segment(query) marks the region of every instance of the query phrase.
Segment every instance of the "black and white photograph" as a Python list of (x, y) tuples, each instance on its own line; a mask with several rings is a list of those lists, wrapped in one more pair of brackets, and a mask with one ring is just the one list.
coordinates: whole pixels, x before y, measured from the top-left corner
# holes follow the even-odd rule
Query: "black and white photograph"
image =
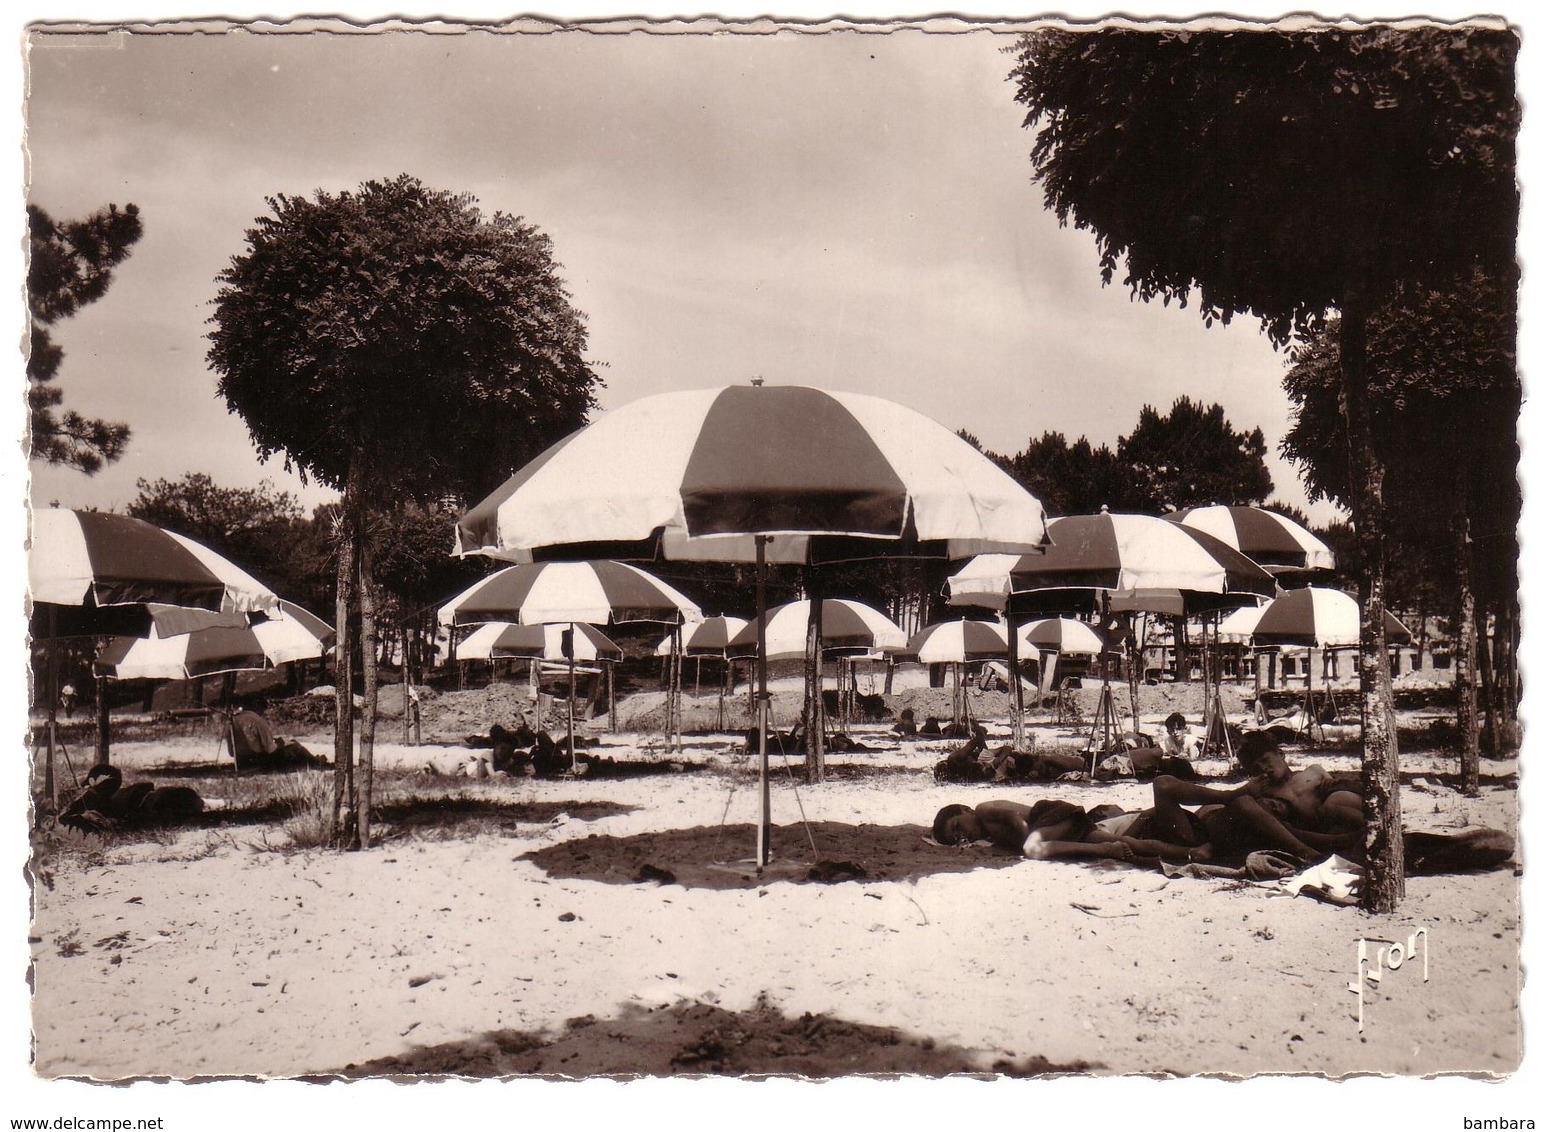
[(1525, 970), (1528, 614), (1528, 36), (1507, 14), (1114, 16), (1103, 13), (99, 15), (87, 8), (18, 22), (17, 366), (11, 487), (16, 609), (12, 889), (11, 1127), (239, 1129), (355, 1118), (392, 1130), (500, 1112), (502, 1121), (658, 1119), (772, 1128), (794, 1119), (1249, 1119), (1255, 1127), (1530, 1128)]

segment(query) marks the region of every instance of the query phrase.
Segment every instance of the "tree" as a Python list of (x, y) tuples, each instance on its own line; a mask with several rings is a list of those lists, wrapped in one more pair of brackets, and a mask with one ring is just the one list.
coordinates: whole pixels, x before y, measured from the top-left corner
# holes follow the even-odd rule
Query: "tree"
[(1209, 503), (1258, 504), (1271, 492), (1272, 483), (1264, 461), (1265, 443), (1260, 429), (1236, 432), (1217, 403), (1205, 408), (1181, 396), (1166, 415), (1145, 404), (1132, 434), (1120, 438), (1115, 451), (1081, 437), (1070, 445), (1062, 433), (1049, 431), (1030, 441), (1022, 452), (1007, 457), (987, 453), (1057, 516), (1096, 513), (1105, 506), (1113, 511), (1156, 514)]
[[(336, 528), (339, 691), (335, 730), (335, 829), (348, 794), (360, 844), (368, 846), (377, 682), (375, 550), (366, 533), (372, 513), (388, 512), (405, 501), (461, 501), (492, 488), (517, 466), (584, 422), (598, 380), (585, 359), (585, 317), (571, 305), (549, 238), (523, 219), (499, 213), (484, 217), (472, 197), (434, 189), (404, 175), (334, 195), (319, 191), (313, 199), (277, 196), (246, 235), (247, 248), (220, 274), (208, 358), (228, 405), (242, 415), (263, 458), (283, 453), (286, 465), (343, 492)], [(364, 708), (360, 724), (360, 789), (352, 790), (353, 740), (350, 610), (358, 607)]]
[[(1391, 588), (1422, 608), (1447, 606), (1454, 631), (1462, 778), (1468, 791), (1479, 789), (1475, 628), (1495, 610), (1504, 625), (1517, 604), (1517, 529), (1522, 503), (1517, 477), (1518, 449), (1516, 422), (1522, 393), (1516, 360), (1516, 274), (1499, 281), (1474, 271), (1445, 288), (1407, 287), (1370, 317), (1368, 326), (1370, 419), (1376, 442), (1388, 462), (1385, 520), (1396, 565), (1404, 568), (1404, 579), (1391, 578)], [(1283, 453), (1301, 466), (1311, 494), (1342, 501), (1350, 492), (1343, 426), (1338, 409), (1339, 361), (1335, 321), (1296, 351), (1285, 384), (1295, 406), (1295, 422), (1283, 441)]]
[(128, 514), (189, 537), (229, 557), (288, 600), (306, 607), (320, 609), (331, 590), (319, 568), (314, 526), (296, 497), (265, 481), (255, 488), (223, 488), (205, 473), (189, 473), (178, 479), (137, 480), (138, 495), (125, 507)]
[(1153, 406), (1144, 405), (1134, 432), (1119, 441), (1116, 456), (1118, 463), (1131, 470), (1150, 510), (1161, 513), (1212, 504), (1259, 505), (1271, 493), (1273, 485), (1265, 463), (1266, 443), (1259, 427), (1249, 432), (1236, 431), (1226, 419), (1221, 405), (1202, 406), (1183, 396), (1175, 401), (1169, 413), (1161, 416)]
[(89, 419), (72, 410), (59, 412), (64, 395), (55, 383), (65, 357), (47, 328), (76, 313), (80, 307), (103, 297), (113, 279), (113, 270), (125, 260), (143, 232), (136, 205), (130, 204), (120, 210), (112, 204), (82, 220), (58, 222), (37, 205), (28, 205), (29, 236), (28, 295), (30, 324), (27, 372), (32, 456), (51, 464), (71, 466), (89, 475), (122, 456), (131, 432), (126, 424)]
[(1031, 157), (1048, 205), (1062, 221), (1095, 234), (1102, 276), (1108, 284), (1124, 262), (1125, 283), (1136, 298), (1186, 304), (1194, 295), (1207, 324), (1247, 313), (1280, 345), (1321, 325), (1328, 311), (1339, 312), (1340, 396), (1348, 446), (1352, 516), (1367, 569), (1359, 665), (1364, 739), (1363, 778), (1367, 818), (1365, 908), (1391, 912), (1403, 893), (1397, 754), (1384, 636), (1384, 467), (1370, 427), (1366, 371), (1366, 320), (1404, 283), (1441, 283), (1477, 262), (1499, 268), (1513, 261), (1516, 230), (1515, 148), (1519, 114), (1515, 91), (1516, 34), (1499, 24), (1303, 30), (1046, 30), (1021, 37), (1011, 77), (1035, 135)]

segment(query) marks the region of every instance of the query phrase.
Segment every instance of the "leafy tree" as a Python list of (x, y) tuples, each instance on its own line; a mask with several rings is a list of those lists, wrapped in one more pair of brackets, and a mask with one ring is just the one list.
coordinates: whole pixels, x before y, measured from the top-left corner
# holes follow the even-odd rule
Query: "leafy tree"
[(1029, 442), (1024, 450), (1006, 459), (1007, 470), (1040, 500), (1050, 516), (1097, 513), (1105, 505), (1114, 511), (1146, 510), (1146, 500), (1140, 501), (1134, 490), (1134, 481), (1108, 446), (1095, 447), (1083, 436), (1070, 445), (1062, 433), (1049, 431)]
[[(584, 316), (571, 305), (547, 236), (521, 218), (499, 213), (484, 217), (470, 196), (433, 189), (404, 174), (393, 180), (367, 182), (354, 192), (268, 199), (270, 212), (246, 232), (247, 247), (220, 275), (208, 356), (228, 405), (242, 415), (262, 456), (283, 453), (287, 465), (344, 492), (337, 518), (339, 696), (335, 730), (335, 826), (346, 797), (355, 799), (358, 841), (368, 846), (377, 682), (377, 599), (368, 516), (407, 501), (460, 501), (492, 488), (521, 463), (584, 422), (598, 380), (585, 359)], [(353, 792), (349, 611), (358, 605), (365, 706), (360, 725), (361, 790)]]
[(47, 328), (106, 294), (115, 270), (143, 234), (137, 206), (130, 204), (121, 209), (112, 204), (82, 220), (58, 222), (37, 205), (28, 205), (29, 236), (28, 299), (31, 319), (27, 372), (32, 456), (51, 464), (71, 466), (89, 475), (121, 456), (131, 433), (126, 424), (89, 419), (74, 410), (60, 411), (64, 395), (55, 383), (65, 356)]
[(314, 525), (297, 499), (266, 480), (255, 488), (228, 488), (217, 486), (208, 474), (189, 473), (178, 479), (137, 480), (138, 495), (126, 507), (127, 514), (192, 538), (229, 557), (288, 600), (323, 613), (331, 587), (318, 562)]
[(1366, 336), (1368, 318), (1404, 284), (1440, 284), (1476, 262), (1498, 270), (1513, 261), (1516, 230), (1515, 150), (1519, 113), (1515, 92), (1516, 33), (1493, 24), (1305, 30), (1044, 30), (1021, 37), (1011, 75), (1029, 127), (1038, 127), (1031, 157), (1048, 205), (1062, 221), (1095, 234), (1102, 276), (1109, 283), (1124, 262), (1124, 281), (1136, 298), (1188, 303), (1194, 296), (1206, 323), (1253, 316), (1278, 345), (1317, 328), (1332, 309), (1339, 313), (1340, 395), (1347, 436), (1351, 510), (1367, 570), (1360, 660), (1368, 869), (1363, 900), (1369, 911), (1393, 911), (1403, 891), (1397, 753), (1384, 636), (1384, 465), (1369, 420)]
[(1237, 432), (1217, 404), (1205, 408), (1181, 396), (1166, 415), (1145, 404), (1132, 434), (1120, 438), (1115, 451), (1081, 437), (1070, 445), (1063, 433), (1048, 431), (1011, 457), (989, 454), (1057, 516), (1096, 513), (1104, 506), (1115, 512), (1155, 514), (1210, 503), (1260, 503), (1273, 487), (1264, 461), (1265, 443), (1261, 431)]
[[(1517, 478), (1518, 444), (1515, 424), (1522, 394), (1516, 361), (1516, 277), (1501, 281), (1473, 272), (1445, 288), (1408, 287), (1370, 317), (1368, 325), (1370, 414), (1375, 441), (1387, 460), (1386, 521), (1395, 564), (1405, 578), (1391, 577), (1391, 588), (1421, 609), (1449, 607), (1456, 636), (1456, 685), (1459, 691), (1462, 770), (1467, 789), (1478, 789), (1478, 740), (1475, 695), (1477, 599), (1482, 624), (1489, 609), (1506, 614), (1517, 606), (1517, 530), (1522, 501)], [(1340, 416), (1338, 341), (1334, 322), (1297, 350), (1285, 383), (1297, 416), (1283, 443), (1283, 453), (1300, 464), (1311, 493), (1342, 502), (1350, 493), (1343, 423)]]
[(1164, 512), (1212, 504), (1261, 504), (1271, 492), (1273, 485), (1265, 464), (1266, 444), (1260, 428), (1247, 432), (1236, 431), (1226, 419), (1221, 405), (1202, 406), (1183, 396), (1175, 401), (1169, 413), (1163, 416), (1152, 406), (1144, 405), (1134, 432), (1119, 441), (1116, 461), (1135, 475), (1136, 489), (1146, 496), (1146, 510)]

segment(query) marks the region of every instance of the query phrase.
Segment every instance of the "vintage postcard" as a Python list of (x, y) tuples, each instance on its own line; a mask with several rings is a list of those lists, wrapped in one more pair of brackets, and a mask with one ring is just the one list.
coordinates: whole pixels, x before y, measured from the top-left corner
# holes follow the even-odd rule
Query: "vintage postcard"
[(28, 945), (11, 1018), (16, 1127), (183, 1128), (349, 1117), (395, 1128), (513, 1105), (639, 1119), (652, 1105), (702, 1123), (723, 1103), (757, 1127), (820, 1111), (932, 1118), (1208, 1107), (1268, 1128), (1353, 1118), (1421, 1128), (1533, 1128), (1525, 1093), (1523, 746), (1526, 403), (1519, 291), (1530, 136), (1523, 29), (1504, 15), (1354, 20), (922, 14), (473, 16), (37, 17), (20, 29), (26, 329), (13, 373), (26, 390), (27, 616), (11, 733), (28, 744), (28, 838), (15, 838)]

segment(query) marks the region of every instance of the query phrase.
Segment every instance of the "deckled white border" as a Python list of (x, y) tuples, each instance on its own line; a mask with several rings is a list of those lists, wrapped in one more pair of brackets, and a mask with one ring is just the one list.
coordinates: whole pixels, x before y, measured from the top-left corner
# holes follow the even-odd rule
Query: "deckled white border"
[[(1134, 1121), (1158, 1130), (1221, 1123), (1260, 1132), (1317, 1127), (1448, 1132), (1462, 1128), (1463, 1117), (1532, 1117), (1545, 1128), (1545, 1107), (1526, 1083), (1540, 1071), (1535, 1004), (1545, 991), (1526, 984), (1524, 1070), (1501, 1084), (1450, 1077), (1432, 1081), (1360, 1079), (1338, 1084), (1306, 1079), (1258, 1078), (1246, 1082), (1068, 1079), (1052, 1082), (844, 1081), (817, 1086), (795, 1082), (676, 1081), (555, 1083), (531, 1082), (402, 1086), (380, 1081), (344, 1086), (238, 1082), (188, 1086), (139, 1083), (122, 1089), (37, 1080), (30, 1074), (26, 961), (25, 821), (12, 821), (3, 868), (6, 923), (0, 969), (5, 1024), (0, 1029), (0, 1118), (160, 1113), (175, 1132), (354, 1127), (425, 1130), (468, 1124), (513, 1129), (648, 1128), (655, 1124), (736, 1130), (900, 1124), (908, 1129), (991, 1122), (1032, 1129), (1057, 1121), (1077, 1127)], [(521, 19), (482, 3), (461, 3), (455, 11), (335, 12), (326, 20), (226, 7), (221, 17), (281, 34), (304, 34), (319, 27), (367, 33), (394, 26), (451, 35), (469, 25), (536, 31), (547, 20), (608, 33), (694, 34), (720, 30), (762, 35), (789, 20), (814, 33), (837, 28), (923, 27), (943, 35), (987, 22), (1000, 26), (1038, 23), (993, 12), (938, 15), (867, 3), (841, 5), (841, 18), (806, 4), (783, 4), (774, 20), (761, 10), (719, 7), (718, 17), (700, 17), (652, 4), (623, 14), (579, 0)], [(1527, 389), (1523, 419), (1525, 495), (1523, 576), (1525, 633), (1526, 727), (1535, 719), (1534, 659), (1541, 634), (1534, 631), (1530, 595), (1541, 574), (1533, 530), (1539, 511), (1527, 488), (1540, 456), (1528, 439), (1538, 432), (1536, 383), (1541, 340), (1532, 311), (1543, 308), (1537, 269), (1540, 95), (1545, 69), (1532, 7), (1426, 4), (1422, 19), (1459, 20), (1490, 14), (1524, 32), (1518, 79), (1526, 110), (1519, 154), (1524, 203), (1521, 243), (1525, 264), (1521, 360)], [(70, 20), (142, 30), (196, 31), (209, 16), (208, 9), (157, 3), (158, 13), (84, 0), (68, 10), (17, 11), (15, 45), (5, 61), (16, 132), (7, 154), (22, 187), (23, 28), (32, 21), (60, 27)], [(24, 740), (14, 723), (25, 718), (25, 653), (13, 647), (0, 650), (0, 694), (7, 698), (11, 759), (3, 779), (14, 818), (25, 814)], [(13, 596), (24, 590), (22, 547), (27, 479), (19, 448), (9, 448), (0, 463), (4, 494), (9, 500), (0, 568)], [(24, 195), (10, 207), (11, 235), (0, 246), (17, 298), (14, 343), (25, 338), (25, 312), (19, 296), (25, 238)], [(1539, 882), (1526, 872), (1523, 962), (1533, 984), (1540, 983), (1537, 910)], [(13, 395), (0, 400), (0, 435), (19, 437), (24, 427), (19, 354), (12, 354)], [(1280, 8), (1238, 3), (1220, 21), (1258, 23), (1286, 16)], [(19, 601), (0, 604), (7, 639), (19, 643), (26, 630)], [(1081, 23), (1100, 20), (1109, 10), (1060, 3), (1055, 16)], [(1524, 857), (1532, 858), (1531, 772), (1524, 766)], [(1129, 9), (1118, 22), (1154, 22)], [(1523, 765), (1540, 744), (1530, 729)]]

